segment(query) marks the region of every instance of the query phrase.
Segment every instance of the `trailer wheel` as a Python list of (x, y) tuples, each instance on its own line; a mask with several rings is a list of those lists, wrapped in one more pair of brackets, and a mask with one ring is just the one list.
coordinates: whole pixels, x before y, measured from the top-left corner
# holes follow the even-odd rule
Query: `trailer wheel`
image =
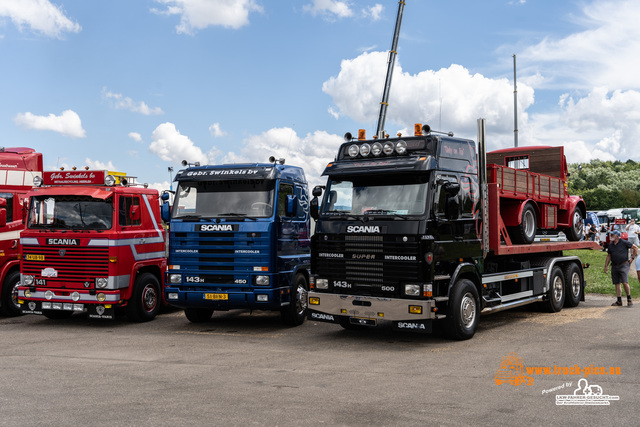
[(1, 310), (4, 315), (13, 317), (22, 314), (20, 304), (18, 304), (18, 288), (20, 285), (20, 275), (18, 271), (14, 271), (6, 276), (4, 283), (2, 283), (1, 296), (2, 305)]
[(563, 273), (560, 267), (557, 266), (553, 268), (551, 273), (550, 288), (547, 294), (547, 299), (544, 303), (546, 310), (551, 313), (558, 312), (562, 309), (565, 299), (565, 282)]
[(570, 227), (564, 230), (568, 240), (573, 241), (578, 241), (582, 238), (584, 230), (583, 231), (584, 223), (583, 225), (584, 216), (581, 208), (576, 207), (573, 213)]
[(69, 318), (73, 315), (74, 311), (50, 310), (43, 310), (42, 312), (44, 316), (48, 318), (49, 319), (56, 320), (60, 320)]
[(574, 307), (578, 305), (580, 301), (583, 281), (581, 272), (578, 266), (574, 263), (570, 263), (564, 271), (566, 298), (565, 296), (564, 307)]
[(293, 284), (290, 293), (291, 296), (289, 305), (285, 307), (281, 310), (281, 315), (283, 323), (288, 326), (298, 326), (304, 323), (306, 317), (308, 285), (305, 276), (301, 274), (296, 274), (294, 277)]
[(152, 273), (142, 273), (136, 280), (131, 297), (127, 305), (127, 315), (129, 319), (135, 322), (144, 322), (153, 320), (159, 311), (160, 305), (160, 286), (157, 278)]
[(479, 319), (479, 299), (478, 292), (474, 284), (470, 280), (464, 279), (460, 279), (451, 290), (446, 321), (446, 332), (449, 338), (460, 340), (464, 340), (472, 338), (475, 332)]
[(512, 239), (515, 243), (528, 244), (532, 243), (534, 240), (537, 228), (537, 219), (534, 207), (528, 202), (523, 209), (520, 223), (517, 227), (512, 227)]
[(185, 308), (184, 311), (186, 317), (190, 322), (195, 323), (202, 323), (206, 322), (211, 319), (212, 315), (214, 311), (213, 309), (203, 308)]

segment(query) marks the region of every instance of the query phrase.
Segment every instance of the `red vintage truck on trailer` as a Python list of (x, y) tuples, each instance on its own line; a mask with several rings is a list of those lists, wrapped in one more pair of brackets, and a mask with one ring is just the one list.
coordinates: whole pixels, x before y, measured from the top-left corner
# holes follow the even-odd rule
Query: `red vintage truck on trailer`
[(501, 215), (498, 219), (501, 227), (506, 227), (508, 232), (503, 235), (515, 243), (533, 243), (537, 229), (563, 231), (570, 241), (579, 241), (583, 234), (583, 223), (586, 213), (586, 206), (581, 197), (568, 195), (567, 184), (568, 173), (564, 147), (536, 146), (513, 148), (494, 151), (486, 153), (487, 163), (487, 180), (489, 184), (496, 184)]
[(12, 316), (19, 315), (21, 312), (17, 297), (17, 292), (20, 281), (19, 258), (19, 234), (24, 227), (23, 220), (23, 203), (25, 195), (32, 189), (34, 178), (42, 176), (43, 164), (43, 156), (32, 148), (18, 147), (0, 147), (0, 284), (1, 288), (0, 311), (3, 315)]
[(69, 171), (43, 172), (43, 179), (36, 182), (36, 187), (29, 194), (29, 210), (25, 229), (21, 235), (21, 285), (18, 289), (18, 301), (24, 313), (40, 314), (53, 319), (67, 318), (74, 313), (87, 312), (89, 317), (113, 319), (116, 308), (123, 307), (132, 321), (153, 320), (161, 305), (164, 280), (167, 264), (165, 254), (165, 232), (162, 226), (158, 191), (135, 185), (131, 177), (105, 171)]

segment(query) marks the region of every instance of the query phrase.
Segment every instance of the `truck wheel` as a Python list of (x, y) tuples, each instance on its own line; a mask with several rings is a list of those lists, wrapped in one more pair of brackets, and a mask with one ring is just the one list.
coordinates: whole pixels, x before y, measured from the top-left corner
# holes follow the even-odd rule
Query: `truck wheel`
[(14, 271), (6, 276), (4, 283), (2, 283), (1, 296), (2, 305), (1, 310), (4, 315), (13, 317), (22, 314), (20, 304), (18, 304), (18, 286), (20, 286), (20, 275), (18, 271)]
[(473, 282), (467, 279), (460, 279), (454, 286), (451, 291), (446, 321), (446, 332), (449, 338), (460, 340), (464, 340), (472, 338), (475, 332), (479, 319), (479, 299), (478, 292)]
[(51, 310), (43, 310), (43, 315), (49, 319), (56, 320), (60, 320), (69, 318), (73, 315), (73, 311)]
[(144, 322), (153, 320), (159, 311), (160, 305), (160, 286), (157, 278), (152, 273), (142, 273), (136, 280), (131, 297), (127, 305), (127, 315), (131, 321), (138, 322)]
[(195, 323), (202, 323), (206, 322), (211, 319), (212, 315), (214, 311), (213, 309), (203, 308), (185, 308), (184, 311), (186, 317), (190, 322)]
[(303, 274), (296, 274), (293, 283), (291, 291), (291, 299), (290, 304), (282, 309), (281, 314), (283, 323), (288, 326), (298, 326), (304, 323), (306, 317), (308, 284)]
[(570, 227), (564, 230), (568, 240), (573, 241), (578, 241), (582, 238), (584, 229), (583, 231), (584, 223), (583, 225), (584, 216), (581, 209), (578, 207), (576, 207), (573, 213)]
[(570, 263), (564, 271), (565, 285), (565, 291), (566, 295), (564, 303), (564, 307), (574, 307), (579, 305), (582, 289), (582, 285), (583, 281), (581, 272), (578, 266), (574, 263)]
[(553, 268), (551, 273), (550, 288), (547, 294), (547, 299), (544, 303), (545, 310), (551, 313), (558, 312), (562, 309), (565, 299), (565, 280), (561, 268), (557, 266)]
[(529, 203), (525, 205), (525, 206), (522, 212), (521, 220), (519, 225), (511, 228), (512, 231), (511, 236), (514, 243), (529, 244), (533, 242), (534, 240), (537, 228), (537, 220), (534, 207)]

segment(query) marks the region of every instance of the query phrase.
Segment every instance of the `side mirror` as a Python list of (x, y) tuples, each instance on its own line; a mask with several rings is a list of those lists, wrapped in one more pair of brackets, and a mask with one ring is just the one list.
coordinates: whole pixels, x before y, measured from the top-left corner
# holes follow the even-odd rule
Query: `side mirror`
[(140, 213), (140, 207), (138, 206), (132, 206), (129, 213), (130, 219), (132, 222), (139, 221), (140, 221), (141, 214)]
[(161, 205), (161, 219), (166, 222), (170, 222), (170, 216), (171, 208), (170, 203), (166, 202)]
[(453, 196), (459, 193), (460, 189), (460, 184), (458, 183), (453, 183), (448, 181), (444, 183), (443, 187), (445, 191), (446, 191), (448, 195)]
[(287, 217), (295, 218), (297, 216), (297, 212), (298, 202), (297, 197), (294, 195), (287, 195), (285, 210), (285, 213)]
[(322, 186), (317, 186), (313, 188), (312, 192), (313, 198), (310, 202), (310, 208), (309, 212), (311, 217), (315, 220), (317, 220), (319, 216), (319, 202), (318, 197), (322, 195), (323, 189), (326, 187)]
[(6, 226), (7, 213), (6, 208), (7, 202), (5, 198), (0, 198), (0, 227), (2, 227)]

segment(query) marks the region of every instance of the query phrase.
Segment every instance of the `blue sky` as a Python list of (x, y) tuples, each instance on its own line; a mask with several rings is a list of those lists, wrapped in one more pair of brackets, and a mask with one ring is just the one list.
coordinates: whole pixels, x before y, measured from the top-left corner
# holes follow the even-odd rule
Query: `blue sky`
[[(374, 133), (398, 3), (394, 1), (280, 0), (0, 0), (0, 145), (33, 147), (45, 154), (45, 169), (86, 166), (124, 171), (158, 188), (169, 188), (169, 167), (179, 170), (181, 160), (222, 163), (266, 161), (271, 154), (304, 166), (311, 184), (320, 184), (323, 167), (333, 158), (345, 132), (365, 128), (369, 136)], [(416, 121), (475, 140), (477, 117), (487, 117), (489, 150), (513, 145), (513, 53), (518, 55), (519, 145), (564, 145), (569, 163), (586, 162), (594, 158), (640, 161), (640, 54), (640, 3), (631, 1), (559, 1), (546, 0), (428, 1), (406, 0), (386, 127), (388, 133), (408, 132)]]

